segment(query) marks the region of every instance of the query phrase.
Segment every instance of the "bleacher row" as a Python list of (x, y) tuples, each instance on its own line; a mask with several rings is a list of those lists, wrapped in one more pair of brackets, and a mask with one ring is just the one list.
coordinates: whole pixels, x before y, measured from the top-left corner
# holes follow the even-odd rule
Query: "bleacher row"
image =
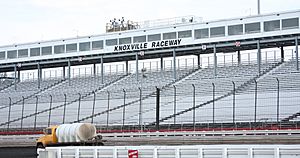
[[(21, 121), (24, 127), (32, 127), (35, 119), (38, 127), (43, 127), (47, 126), (50, 109), (51, 113), (50, 124), (61, 124), (65, 110), (65, 115), (64, 122), (90, 122), (93, 118), (93, 122), (99, 125), (121, 125), (123, 122), (123, 110), (125, 110), (124, 124), (150, 124), (155, 121), (156, 87), (161, 89), (160, 117), (163, 123), (192, 123), (194, 110), (189, 108), (195, 106), (195, 120), (197, 123), (228, 122), (250, 122), (254, 121), (254, 101), (255, 81), (257, 81), (257, 120), (276, 121), (277, 91), (277, 77), (279, 81), (280, 97), (280, 119), (284, 119), (300, 111), (297, 104), (300, 100), (300, 73), (296, 70), (295, 60), (283, 61), (270, 61), (262, 62), (260, 74), (258, 71), (256, 63), (246, 63), (225, 65), (217, 68), (217, 76), (214, 76), (214, 71), (213, 67), (178, 69), (176, 75), (177, 81), (173, 77), (173, 71), (169, 69), (158, 71), (139, 73), (139, 81), (136, 80), (136, 74), (117, 74), (105, 75), (103, 85), (99, 75), (92, 76), (73, 78), (69, 81), (66, 79), (60, 79), (42, 80), (40, 88), (37, 88), (37, 81), (29, 81), (17, 83), (16, 87), (10, 82), (1, 85), (0, 90), (0, 128), (6, 128), (8, 122), (11, 127), (20, 127)], [(235, 120), (233, 120), (233, 112), (232, 101), (233, 93), (235, 97)], [(176, 112), (183, 112), (179, 115), (173, 116)], [(8, 120), (8, 114), (9, 110), (11, 111), (9, 121)], [(215, 87), (213, 99), (213, 83)], [(233, 84), (236, 91), (233, 92)], [(9, 104), (9, 96), (12, 100)], [(290, 121), (298, 118), (294, 117)], [(176, 93), (173, 92), (176, 87)]]

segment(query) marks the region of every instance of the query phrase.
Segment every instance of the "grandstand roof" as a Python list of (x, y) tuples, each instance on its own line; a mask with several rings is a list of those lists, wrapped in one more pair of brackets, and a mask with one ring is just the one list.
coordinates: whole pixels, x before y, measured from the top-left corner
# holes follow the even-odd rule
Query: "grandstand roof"
[[(267, 48), (294, 45), (295, 38), (299, 38), (300, 31), (299, 22), (300, 10), (293, 11), (252, 16), (198, 23), (188, 21), (184, 23), (158, 27), (152, 27), (145, 29), (140, 29), (109, 33), (99, 35), (38, 42), (0, 47), (0, 72), (13, 71), (15, 63), (22, 65), (22, 70), (36, 69), (38, 62), (44, 68), (67, 66), (67, 61), (70, 60), (73, 65), (80, 65), (98, 63), (103, 55), (104, 62), (135, 60), (135, 54), (141, 51), (145, 51), (145, 55), (140, 59), (146, 59), (172, 56), (172, 52), (175, 48), (177, 56), (186, 55), (212, 53), (212, 48), (216, 45), (218, 52), (231, 52), (239, 50), (248, 50), (257, 48), (257, 42), (260, 41), (260, 48)], [(169, 44), (175, 40), (181, 40), (181, 42), (173, 45)], [(203, 50), (201, 45), (205, 45), (207, 49)], [(132, 48), (130, 49), (115, 49), (118, 48)], [(157, 46), (153, 47), (153, 43), (157, 43)], [(237, 41), (241, 46), (236, 46)]]

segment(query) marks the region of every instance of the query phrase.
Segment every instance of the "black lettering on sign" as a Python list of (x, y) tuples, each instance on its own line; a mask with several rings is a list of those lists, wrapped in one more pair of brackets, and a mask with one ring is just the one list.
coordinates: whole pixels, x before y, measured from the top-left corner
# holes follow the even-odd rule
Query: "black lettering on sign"
[(152, 46), (150, 47), (154, 48), (155, 46), (155, 42), (152, 42)]
[(165, 46), (168, 46), (169, 42), (170, 41), (165, 41)]
[(180, 45), (182, 39), (178, 39), (178, 45)]
[(118, 51), (118, 46), (115, 46), (114, 49), (114, 51)]
[[(148, 43), (146, 42), (142, 43), (136, 44), (129, 44), (114, 46), (114, 51), (125, 51), (136, 50), (147, 49), (148, 47)], [(155, 48), (164, 47), (180, 45), (182, 40), (183, 39), (175, 39), (171, 40), (166, 40), (151, 42), (151, 47), (149, 48)]]

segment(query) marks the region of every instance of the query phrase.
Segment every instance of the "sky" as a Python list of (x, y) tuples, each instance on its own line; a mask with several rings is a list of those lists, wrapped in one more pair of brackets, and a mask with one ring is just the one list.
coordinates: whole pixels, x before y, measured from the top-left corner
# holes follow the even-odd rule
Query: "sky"
[[(38, 0), (0, 0), (0, 45), (8, 45), (32, 42), (66, 38), (81, 36), (102, 34), (105, 33), (105, 25), (110, 19), (125, 17), (125, 20), (142, 21), (176, 17), (191, 15), (202, 17), (204, 21), (238, 17), (253, 15), (257, 14), (257, 0), (125, 0)], [(300, 9), (300, 0), (261, 0), (261, 14), (262, 14)]]

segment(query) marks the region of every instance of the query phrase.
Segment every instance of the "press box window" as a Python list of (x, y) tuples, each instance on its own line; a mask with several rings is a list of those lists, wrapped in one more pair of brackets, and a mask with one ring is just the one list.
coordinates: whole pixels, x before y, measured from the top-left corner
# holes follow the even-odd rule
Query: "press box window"
[(42, 55), (51, 55), (52, 53), (52, 47), (50, 46), (48, 47), (42, 47)]
[(154, 41), (158, 41), (161, 40), (161, 34), (154, 34), (152, 35), (148, 35), (148, 42)]
[(274, 31), (280, 30), (280, 20), (275, 20), (271, 21), (268, 21), (264, 22), (264, 30), (265, 32)]
[(66, 47), (66, 52), (76, 52), (77, 50), (77, 43), (72, 43), (74, 44), (67, 44)]
[(117, 39), (109, 39), (107, 40), (106, 41), (106, 46), (110, 46), (117, 45), (118, 42)]
[(131, 37), (127, 37), (129, 38), (120, 38), (119, 41), (119, 45), (128, 44), (132, 43), (131, 42)]
[(54, 46), (54, 53), (56, 54), (60, 54), (65, 52), (65, 45), (56, 45), (58, 46)]
[(207, 37), (209, 37), (209, 33), (208, 28), (204, 28), (206, 29), (199, 29), (195, 30), (194, 35), (195, 33), (194, 37), (195, 35), (195, 39), (209, 38)]
[(146, 36), (137, 36), (133, 37), (133, 43), (137, 43), (146, 42)]
[(178, 38), (187, 38), (192, 37), (192, 31), (190, 30), (186, 30), (188, 31), (179, 31), (178, 34)]
[(31, 48), (30, 50), (30, 54), (31, 58), (33, 56), (40, 56), (40, 48)]
[(79, 51), (89, 51), (90, 49), (90, 42), (83, 42), (85, 43), (80, 43), (79, 46)]
[(5, 59), (5, 52), (0, 52), (0, 59)]
[(239, 25), (234, 25), (228, 26), (228, 35), (242, 35), (243, 33), (243, 25), (241, 24)]
[(288, 29), (299, 28), (299, 18), (291, 18), (289, 19), (283, 19), (282, 22), (282, 29)]
[(176, 32), (172, 32), (168, 33), (163, 33), (163, 40), (172, 39), (176, 39)]
[(245, 33), (248, 34), (255, 33), (259, 33), (260, 31), (260, 22), (256, 22), (258, 23), (251, 23), (245, 24)]
[(92, 44), (92, 50), (104, 49), (103, 48), (103, 40), (99, 41), (93, 41)]
[(21, 49), (23, 50), (18, 50), (18, 58), (24, 57), (28, 57), (28, 49)]
[(223, 26), (221, 27), (214, 27), (210, 28), (210, 36), (212, 37), (216, 37), (225, 36), (225, 27)]
[(7, 51), (7, 58), (10, 59), (17, 58), (17, 50), (13, 50), (11, 51)]

